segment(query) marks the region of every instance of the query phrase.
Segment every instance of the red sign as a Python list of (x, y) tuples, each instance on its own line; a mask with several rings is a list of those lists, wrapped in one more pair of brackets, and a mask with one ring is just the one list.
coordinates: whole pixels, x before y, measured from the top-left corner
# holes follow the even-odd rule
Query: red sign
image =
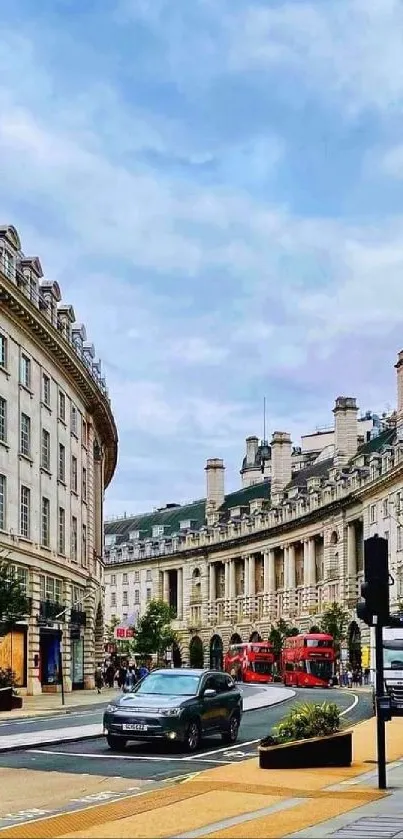
[(133, 638), (135, 633), (133, 629), (129, 627), (117, 626), (114, 630), (114, 637), (118, 640), (124, 640)]

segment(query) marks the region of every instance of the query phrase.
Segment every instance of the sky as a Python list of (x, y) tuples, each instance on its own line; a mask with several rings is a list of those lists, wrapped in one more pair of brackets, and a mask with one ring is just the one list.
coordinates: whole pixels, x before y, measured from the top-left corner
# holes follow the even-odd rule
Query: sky
[(225, 459), (227, 492), (238, 488), (246, 435), (263, 435), (263, 397), (267, 401), (267, 432), (288, 431), (297, 445), (301, 434), (332, 422), (331, 410), (337, 395), (356, 396), (361, 410), (384, 411), (395, 404), (395, 361), (403, 342), (403, 61), (403, 2), (397, 0), (115, 0), (18, 0), (3, 6), (0, 22), (0, 200), (4, 222), (16, 225), (25, 254), (40, 256), (46, 278), (57, 280), (101, 358), (118, 427), (120, 443), (118, 470), (105, 498), (108, 517), (199, 498), (205, 493), (204, 465), (208, 456)]

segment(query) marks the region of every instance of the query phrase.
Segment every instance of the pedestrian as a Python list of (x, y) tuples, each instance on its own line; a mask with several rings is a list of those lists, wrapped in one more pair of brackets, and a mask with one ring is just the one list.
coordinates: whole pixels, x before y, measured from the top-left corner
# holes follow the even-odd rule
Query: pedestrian
[(122, 690), (124, 686), (126, 681), (127, 672), (127, 668), (123, 662), (122, 662), (119, 668), (118, 679), (118, 687)]
[(149, 671), (145, 664), (144, 663), (140, 666), (139, 671), (139, 675), (140, 679), (142, 679), (146, 677), (149, 673)]
[(135, 673), (134, 669), (132, 665), (129, 665), (127, 672), (126, 677), (124, 688), (125, 693), (126, 692), (132, 692), (135, 682)]
[(367, 666), (364, 671), (364, 685), (368, 686), (369, 682), (370, 670)]
[(98, 664), (95, 671), (95, 684), (98, 694), (100, 694), (103, 686), (103, 680), (102, 665), (103, 664), (99, 663)]
[(113, 662), (110, 662), (106, 670), (106, 681), (108, 685), (109, 688), (113, 688), (114, 686), (115, 672), (115, 668), (112, 663)]
[(353, 680), (353, 673), (350, 668), (347, 671), (347, 684), (348, 688), (352, 688)]

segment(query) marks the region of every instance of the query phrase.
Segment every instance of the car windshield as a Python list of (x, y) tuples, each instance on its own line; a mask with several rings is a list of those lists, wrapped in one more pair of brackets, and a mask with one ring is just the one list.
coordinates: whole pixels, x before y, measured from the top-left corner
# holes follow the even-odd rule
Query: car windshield
[(192, 675), (173, 674), (168, 671), (163, 673), (151, 673), (139, 684), (138, 688), (134, 691), (136, 694), (159, 695), (194, 696), (197, 693), (199, 684), (199, 677)]
[(383, 643), (383, 647), (384, 667), (388, 669), (403, 669), (403, 647), (402, 640), (400, 639), (395, 641), (391, 640)]

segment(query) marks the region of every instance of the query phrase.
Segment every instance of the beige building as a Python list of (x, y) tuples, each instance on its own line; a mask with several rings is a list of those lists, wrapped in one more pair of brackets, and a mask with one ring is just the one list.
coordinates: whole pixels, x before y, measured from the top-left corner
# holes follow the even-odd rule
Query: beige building
[(309, 465), (296, 463), (290, 436), (285, 432), (274, 432), (270, 444), (270, 477), (249, 483), (237, 492), (225, 494), (223, 460), (209, 459), (206, 468), (207, 487), (206, 498), (184, 507), (172, 506), (150, 514), (105, 523), (105, 557), (106, 621), (113, 615), (132, 620), (143, 610), (149, 597), (162, 597), (176, 609), (180, 648), (175, 654), (177, 661), (197, 663), (219, 665), (230, 641), (248, 640), (253, 637), (267, 638), (270, 626), (282, 617), (305, 632), (318, 621), (327, 604), (342, 603), (351, 614), (348, 635), (349, 658), (355, 663), (360, 660), (361, 644), (369, 645), (369, 630), (358, 622), (355, 609), (363, 573), (363, 540), (376, 533), (389, 539), (390, 568), (394, 581), (391, 591), (392, 609), (403, 595), (403, 351), (397, 362), (397, 411), (390, 417), (359, 416), (355, 398), (337, 397), (333, 410), (334, 421), (323, 446), (319, 432), (304, 443)]
[(59, 654), (62, 643), (65, 686), (67, 690), (93, 685), (96, 655), (103, 654), (103, 494), (115, 471), (117, 452), (117, 434), (104, 378), (92, 344), (87, 339), (85, 327), (77, 323), (73, 307), (62, 302), (58, 283), (44, 280), (39, 258), (23, 256), (17, 230), (11, 226), (0, 228), (0, 556), (12, 563), (26, 590), (29, 614), (8, 635), (0, 634), (0, 668), (13, 668), (21, 687), (31, 694), (57, 690), (60, 681)]

